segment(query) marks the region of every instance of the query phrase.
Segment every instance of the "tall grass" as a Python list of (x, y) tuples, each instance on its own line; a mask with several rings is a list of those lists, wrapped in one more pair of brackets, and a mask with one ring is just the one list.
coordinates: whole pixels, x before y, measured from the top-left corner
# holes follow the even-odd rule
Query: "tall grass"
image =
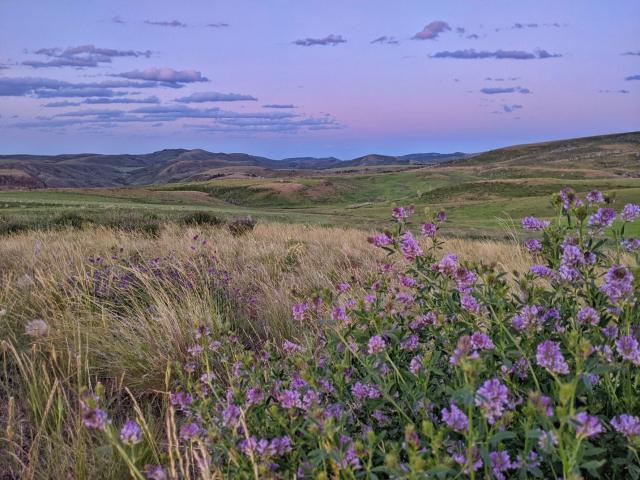
[[(0, 478), (122, 478), (133, 473), (112, 444), (91, 435), (80, 426), (78, 391), (104, 384), (112, 413), (138, 411), (149, 436), (156, 436), (173, 417), (163, 401), (172, 375), (170, 365), (175, 361), (187, 363), (196, 325), (207, 325), (216, 331), (234, 331), (245, 345), (258, 346), (264, 342), (300, 338), (303, 332), (291, 320), (291, 305), (312, 294), (346, 280), (358, 286), (374, 279), (382, 263), (393, 260), (366, 244), (366, 232), (344, 229), (268, 224), (237, 237), (220, 227), (167, 225), (156, 236), (102, 227), (18, 233), (5, 237), (0, 245), (0, 294), (2, 353), (2, 368), (0, 386)], [(527, 258), (520, 246), (490, 241), (452, 240), (450, 247), (463, 258), (484, 260), (506, 270), (524, 270)], [(33, 320), (43, 319), (47, 332), (34, 330)], [(153, 462), (158, 453), (148, 449), (138, 453)]]

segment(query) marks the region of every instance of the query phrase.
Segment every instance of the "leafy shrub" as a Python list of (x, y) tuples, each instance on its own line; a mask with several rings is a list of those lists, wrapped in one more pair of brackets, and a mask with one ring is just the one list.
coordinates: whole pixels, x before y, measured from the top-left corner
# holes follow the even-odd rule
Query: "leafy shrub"
[(57, 227), (64, 227), (77, 229), (81, 228), (86, 221), (84, 217), (74, 213), (64, 213), (53, 218), (50, 222), (52, 226)]
[(640, 240), (625, 238), (625, 224), (640, 218), (640, 206), (626, 204), (616, 225), (616, 211), (602, 205), (604, 195), (591, 191), (583, 201), (567, 188), (552, 200), (559, 214), (553, 222), (530, 217), (523, 219), (523, 228), (542, 233), (525, 244), (536, 263), (511, 285), (503, 274), (486, 265), (461, 262), (455, 254), (442, 255), (438, 231), (445, 213), (420, 226), (420, 243), (409, 228), (413, 208), (397, 207), (392, 213), (397, 222), (391, 231), (370, 238), (372, 244), (404, 259), (400, 268), (385, 264), (363, 298), (354, 298), (350, 284), (342, 283), (292, 307), (293, 320), (312, 333), (292, 342), (248, 350), (233, 333), (199, 328), (189, 352), (192, 360), (175, 368), (179, 373), (168, 398), (166, 451), (168, 467), (136, 464), (136, 449), (148, 447), (137, 422), (127, 422), (118, 435), (101, 406), (99, 396), (84, 391), (81, 404), (86, 427), (104, 431), (136, 477), (175, 478), (175, 461), (200, 478), (560, 478), (639, 478), (640, 410), (639, 283)]
[(257, 221), (250, 216), (246, 216), (233, 219), (228, 224), (228, 228), (231, 233), (235, 236), (239, 236), (244, 234), (253, 230), (257, 224)]
[(218, 226), (224, 224), (224, 220), (217, 216), (209, 212), (203, 211), (198, 211), (187, 214), (181, 218), (181, 223), (191, 226), (210, 225), (214, 226)]

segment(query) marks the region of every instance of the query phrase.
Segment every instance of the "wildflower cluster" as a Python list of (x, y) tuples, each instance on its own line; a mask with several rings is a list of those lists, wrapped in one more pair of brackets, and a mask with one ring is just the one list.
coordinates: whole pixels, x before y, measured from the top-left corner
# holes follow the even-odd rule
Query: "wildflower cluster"
[[(522, 226), (538, 237), (526, 242), (534, 266), (511, 281), (491, 266), (463, 262), (455, 254), (443, 254), (438, 232), (446, 216), (441, 212), (412, 232), (413, 206), (393, 209), (394, 229), (371, 237), (370, 243), (400, 257), (396, 263), (383, 265), (362, 296), (345, 283), (292, 306), (292, 321), (310, 327), (314, 334), (291, 341), (248, 349), (233, 333), (202, 327), (194, 336), (193, 363), (182, 367), (169, 398), (169, 424), (176, 422), (178, 445), (170, 445), (169, 458), (192, 455), (192, 474), (208, 478), (211, 470), (230, 478), (580, 478), (584, 477), (619, 478), (640, 473), (640, 398), (636, 392), (640, 381), (640, 323), (638, 253), (624, 229), (640, 216), (640, 206), (626, 204), (620, 214), (605, 204), (607, 196), (595, 190), (582, 199), (572, 189), (565, 189), (553, 198), (558, 214), (555, 221), (526, 217)], [(158, 478), (169, 470), (150, 464), (148, 478)], [(138, 438), (135, 428), (122, 429), (122, 442)]]

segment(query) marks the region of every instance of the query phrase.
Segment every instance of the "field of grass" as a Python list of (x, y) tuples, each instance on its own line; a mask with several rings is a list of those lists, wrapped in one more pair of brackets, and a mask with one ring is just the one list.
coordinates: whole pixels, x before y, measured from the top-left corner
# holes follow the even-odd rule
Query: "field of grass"
[(554, 214), (549, 202), (550, 194), (559, 190), (570, 182), (579, 193), (598, 188), (607, 192), (620, 204), (640, 198), (640, 179), (611, 176), (604, 172), (526, 167), (496, 171), (483, 168), (450, 166), (424, 168), (373, 174), (295, 176), (287, 179), (259, 178), (222, 178), (209, 181), (113, 189), (80, 189), (13, 191), (0, 192), (0, 220), (49, 218), (60, 214), (71, 213), (95, 220), (106, 217), (131, 216), (150, 219), (175, 220), (190, 212), (204, 211), (223, 217), (251, 215), (264, 222), (283, 222), (367, 228), (384, 226), (392, 206), (414, 204), (419, 211), (446, 209), (455, 223), (445, 234), (471, 236), (503, 236), (504, 224), (526, 215), (534, 215), (547, 218)]

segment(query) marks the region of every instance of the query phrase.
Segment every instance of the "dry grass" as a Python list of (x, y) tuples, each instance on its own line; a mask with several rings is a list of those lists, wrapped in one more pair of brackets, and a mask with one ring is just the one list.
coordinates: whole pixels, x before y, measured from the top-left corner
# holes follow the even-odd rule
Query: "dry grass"
[[(167, 366), (174, 360), (188, 360), (187, 346), (193, 342), (193, 331), (200, 324), (234, 326), (247, 341), (276, 341), (297, 335), (291, 320), (291, 305), (315, 291), (346, 281), (362, 282), (375, 277), (381, 263), (389, 260), (382, 251), (367, 244), (365, 231), (291, 225), (265, 224), (242, 236), (232, 236), (226, 229), (166, 227), (157, 238), (102, 228), (51, 232), (31, 232), (4, 238), (0, 246), (0, 309), (7, 310), (0, 325), (4, 371), (0, 375), (0, 453), (0, 478), (122, 478), (123, 468), (115, 458), (95, 457), (90, 437), (82, 430), (74, 413), (78, 389), (99, 380), (111, 387), (116, 398), (127, 398), (124, 388), (130, 388), (137, 398), (153, 398), (154, 392), (165, 391)], [(463, 259), (484, 261), (506, 271), (526, 269), (526, 256), (517, 244), (455, 239), (448, 241), (444, 252), (456, 252)], [(95, 294), (95, 274), (113, 267), (128, 273), (137, 287), (133, 293), (119, 289), (115, 295), (100, 296)], [(160, 256), (159, 265), (169, 266), (181, 282), (161, 281), (152, 272), (131, 266), (143, 265)], [(27, 322), (43, 318), (51, 328), (47, 338), (35, 340), (24, 333)], [(220, 296), (220, 288), (208, 270), (212, 267), (230, 273), (230, 286)], [(89, 259), (104, 258), (99, 267)], [(147, 408), (153, 408), (154, 402), (146, 402)]]

